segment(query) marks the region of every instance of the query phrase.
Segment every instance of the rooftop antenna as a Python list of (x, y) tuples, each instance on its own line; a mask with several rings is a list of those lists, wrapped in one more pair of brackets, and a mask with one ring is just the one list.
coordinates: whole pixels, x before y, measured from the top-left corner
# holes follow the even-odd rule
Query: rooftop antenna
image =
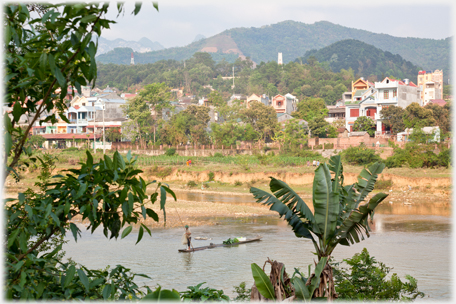
[(129, 64), (134, 65), (135, 64), (134, 61), (134, 55), (132, 51), (131, 56), (131, 63)]

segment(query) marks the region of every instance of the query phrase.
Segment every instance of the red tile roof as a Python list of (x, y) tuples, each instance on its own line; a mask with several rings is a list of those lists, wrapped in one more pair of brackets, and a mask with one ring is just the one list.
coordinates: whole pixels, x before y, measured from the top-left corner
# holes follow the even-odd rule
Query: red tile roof
[(443, 107), (444, 106), (445, 106), (447, 102), (444, 100), (440, 99), (436, 99), (434, 100), (430, 100), (430, 103), (438, 105)]

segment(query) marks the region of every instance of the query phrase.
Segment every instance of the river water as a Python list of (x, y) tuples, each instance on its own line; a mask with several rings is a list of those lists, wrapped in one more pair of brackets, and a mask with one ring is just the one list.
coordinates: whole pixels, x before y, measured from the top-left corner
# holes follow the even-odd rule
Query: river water
[[(252, 284), (251, 263), (256, 263), (261, 267), (268, 258), (284, 263), (290, 276), (296, 267), (306, 273), (308, 265), (314, 263), (313, 246), (310, 240), (296, 238), (284, 221), (275, 217), (257, 217), (243, 220), (217, 219), (220, 225), (196, 227), (192, 228), (192, 236), (210, 237), (212, 240), (193, 240), (194, 247), (220, 243), (230, 237), (245, 237), (250, 238), (259, 235), (263, 237), (262, 241), (228, 248), (221, 247), (190, 253), (178, 253), (178, 249), (185, 248), (179, 243), (183, 232), (181, 228), (167, 229), (153, 229), (151, 238), (146, 234), (141, 242), (135, 246), (137, 231), (133, 230), (131, 234), (122, 240), (107, 240), (99, 229), (90, 235), (81, 224), (82, 236), (76, 244), (72, 238), (64, 247), (67, 257), (92, 269), (99, 269), (107, 266), (120, 264), (138, 273), (147, 274), (151, 279), (139, 278), (136, 282), (153, 287), (159, 284), (164, 288), (184, 291), (187, 287), (206, 282), (202, 287), (221, 289), (231, 297), (235, 296), (234, 287), (245, 281), (249, 288)], [(436, 208), (430, 204), (411, 205), (382, 203), (375, 214), (371, 237), (357, 244), (350, 246), (338, 246), (332, 254), (336, 261), (351, 257), (365, 248), (379, 261), (393, 268), (391, 274), (396, 272), (404, 282), (407, 273), (418, 280), (418, 288), (426, 294), (425, 300), (448, 300), (452, 299), (451, 250), (451, 218), (448, 209)], [(215, 203), (248, 203), (253, 200), (248, 196), (210, 195), (203, 196), (192, 193), (178, 192), (178, 199), (211, 201)]]

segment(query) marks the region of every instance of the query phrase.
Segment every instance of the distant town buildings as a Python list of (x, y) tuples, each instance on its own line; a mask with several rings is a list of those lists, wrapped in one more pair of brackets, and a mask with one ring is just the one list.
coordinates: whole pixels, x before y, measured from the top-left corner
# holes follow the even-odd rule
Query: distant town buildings
[(421, 88), (421, 101), (420, 105), (424, 106), (428, 104), (431, 100), (436, 99), (443, 99), (443, 70), (435, 70), (434, 72), (430, 71), (418, 71), (417, 85)]
[[(370, 83), (361, 78), (352, 84), (352, 99), (345, 101), (345, 127), (352, 133), (354, 123), (359, 116), (366, 116), (372, 118), (376, 123), (376, 134), (384, 134), (390, 132), (383, 123), (380, 113), (382, 109), (393, 105), (405, 108), (409, 105), (414, 102), (420, 103), (421, 89), (416, 85), (407, 79), (402, 80), (395, 80), (387, 77), (380, 82)], [(343, 97), (346, 96), (344, 92)]]

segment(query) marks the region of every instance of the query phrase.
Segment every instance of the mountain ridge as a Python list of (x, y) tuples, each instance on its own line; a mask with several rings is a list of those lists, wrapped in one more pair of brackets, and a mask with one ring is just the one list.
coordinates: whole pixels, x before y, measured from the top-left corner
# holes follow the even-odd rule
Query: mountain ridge
[[(305, 52), (314, 49), (319, 49), (341, 40), (354, 39), (371, 45), (384, 51), (399, 55), (404, 59), (427, 70), (443, 69), (445, 74), (449, 76), (450, 68), (450, 49), (452, 37), (440, 40), (423, 38), (397, 37), (387, 34), (373, 33), (365, 30), (346, 27), (326, 21), (321, 21), (310, 24), (290, 20), (286, 20), (278, 23), (257, 27), (241, 27), (229, 29), (210, 37), (193, 42), (183, 47), (174, 47), (135, 55), (135, 62), (150, 63), (162, 60), (172, 59), (180, 61), (188, 59), (195, 53), (205, 48), (220, 60), (224, 58), (233, 58), (233, 53), (249, 57), (256, 63), (277, 60), (277, 53), (282, 51), (284, 63), (291, 61), (303, 56)], [(106, 63), (129, 64), (129, 58), (122, 61), (115, 59), (115, 55), (105, 56), (108, 54), (96, 57), (101, 62)], [(236, 44), (236, 48), (229, 52), (229, 48), (223, 46), (228, 43), (230, 39)]]

